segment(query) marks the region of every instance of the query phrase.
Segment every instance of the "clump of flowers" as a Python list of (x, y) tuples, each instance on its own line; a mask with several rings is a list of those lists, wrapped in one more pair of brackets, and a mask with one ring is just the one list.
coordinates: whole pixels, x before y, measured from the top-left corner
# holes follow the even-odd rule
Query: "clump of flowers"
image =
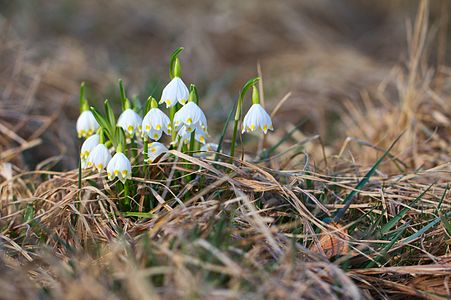
[[(132, 198), (129, 194), (137, 188), (130, 183), (135, 176), (144, 177), (152, 176), (150, 165), (159, 163), (162, 157), (169, 158), (174, 151), (180, 151), (186, 154), (195, 156), (199, 159), (213, 158), (218, 159), (218, 154), (222, 151), (223, 133), (218, 144), (208, 142), (208, 127), (206, 115), (199, 104), (199, 96), (196, 86), (192, 83), (188, 89), (182, 79), (181, 64), (178, 56), (184, 48), (179, 48), (172, 54), (170, 62), (170, 82), (164, 87), (159, 102), (154, 97), (149, 96), (145, 105), (141, 106), (136, 99), (132, 102), (127, 97), (123, 82), (119, 79), (119, 87), (122, 111), (117, 120), (109, 99), (104, 101), (104, 115), (94, 107), (89, 105), (85, 93), (85, 84), (81, 83), (80, 94), (80, 114), (76, 126), (78, 136), (85, 139), (80, 149), (80, 169), (93, 170), (99, 173), (102, 178), (107, 178), (125, 198)], [(243, 87), (235, 106), (235, 115), (232, 142), (230, 146), (230, 156), (233, 158), (237, 139), (238, 125), (242, 118), (241, 111), (244, 98), (248, 90), (252, 87), (252, 105), (243, 120), (241, 134), (248, 132), (260, 132), (264, 134), (273, 129), (271, 118), (260, 103), (256, 84), (260, 78), (250, 79)], [(224, 132), (228, 129), (226, 121)], [(165, 109), (158, 106), (165, 104)]]

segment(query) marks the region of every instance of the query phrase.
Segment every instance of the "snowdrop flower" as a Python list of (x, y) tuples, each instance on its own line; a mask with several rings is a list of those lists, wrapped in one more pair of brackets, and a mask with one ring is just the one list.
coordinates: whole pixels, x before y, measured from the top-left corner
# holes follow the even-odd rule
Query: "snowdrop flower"
[(189, 102), (178, 111), (176, 113), (174, 117), (174, 125), (176, 129), (180, 129), (185, 124), (186, 131), (190, 133), (197, 128), (200, 128), (207, 132), (207, 121), (205, 115), (201, 109), (195, 102)]
[(170, 121), (169, 117), (165, 114), (158, 108), (151, 108), (142, 121), (143, 138), (146, 134), (150, 139), (157, 141), (161, 138), (162, 132), (169, 134), (169, 129)]
[(159, 104), (165, 103), (167, 108), (172, 107), (178, 102), (183, 105), (187, 102), (189, 95), (189, 91), (187, 87), (181, 78), (176, 75), (167, 85), (163, 90), (161, 99)]
[(87, 160), (87, 167), (92, 167), (96, 169), (100, 172), (105, 168), (110, 161), (111, 159), (111, 155), (107, 147), (103, 144), (98, 144), (98, 145), (94, 147)]
[(86, 110), (82, 112), (77, 120), (76, 124), (76, 128), (78, 135), (79, 138), (84, 137), (88, 137), (92, 135), (99, 127), (99, 125), (92, 112), (88, 110)]
[(272, 122), (270, 116), (260, 104), (257, 103), (253, 104), (244, 118), (242, 128), (242, 133), (247, 132), (254, 132), (255, 130), (264, 132), (266, 134), (268, 130), (273, 130)]
[(152, 142), (154, 143), (149, 143), (148, 147), (148, 151), (147, 156), (148, 154), (148, 160), (146, 161), (152, 162), (162, 154), (168, 151), (168, 150), (162, 143), (156, 142)]
[(94, 134), (86, 139), (83, 143), (81, 148), (80, 155), (81, 160), (82, 168), (85, 168), (87, 160), (88, 157), (91, 152), (99, 143), (99, 138), (100, 138), (98, 134)]
[(131, 178), (131, 164), (128, 158), (121, 152), (117, 152), (112, 158), (109, 162), (107, 166), (107, 175), (110, 180), (112, 180), (116, 177), (124, 183), (126, 180)]
[(131, 136), (140, 131), (141, 131), (142, 120), (140, 116), (133, 110), (129, 108), (124, 111), (123, 111), (118, 120), (117, 126), (118, 124), (118, 126), (123, 128), (125, 132), (126, 132)]

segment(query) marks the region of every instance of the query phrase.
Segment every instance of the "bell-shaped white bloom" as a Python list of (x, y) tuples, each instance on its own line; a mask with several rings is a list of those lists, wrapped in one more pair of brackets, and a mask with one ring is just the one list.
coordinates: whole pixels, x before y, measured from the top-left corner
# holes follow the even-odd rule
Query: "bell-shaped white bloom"
[(131, 164), (129, 160), (123, 153), (119, 152), (117, 152), (112, 158), (109, 162), (107, 166), (107, 175), (110, 180), (112, 180), (116, 177), (123, 182), (127, 181), (126, 180), (131, 178)]
[(80, 155), (82, 162), (87, 159), (89, 155), (96, 145), (97, 146), (99, 143), (99, 138), (100, 138), (98, 134), (94, 134), (86, 139), (83, 143), (81, 148)]
[(152, 162), (162, 154), (167, 152), (168, 150), (162, 143), (156, 142), (152, 142), (154, 143), (149, 143), (148, 148), (148, 154), (147, 152), (149, 162)]
[(123, 128), (125, 132), (126, 132), (131, 136), (132, 136), (136, 133), (141, 131), (142, 120), (141, 118), (134, 110), (130, 109), (125, 109), (127, 110), (123, 111), (118, 120), (117, 126), (118, 124), (118, 126)]
[(145, 116), (142, 122), (142, 126), (143, 136), (147, 135), (151, 139), (157, 141), (161, 138), (162, 132), (169, 134), (169, 128), (170, 120), (168, 116), (158, 108), (151, 108)]
[(92, 112), (88, 110), (82, 112), (77, 120), (76, 124), (76, 128), (78, 135), (79, 138), (84, 137), (88, 137), (92, 135), (99, 127), (99, 125)]
[(270, 116), (260, 104), (253, 104), (250, 108), (247, 114), (245, 115), (242, 126), (242, 133), (247, 132), (254, 132), (255, 130), (264, 132), (266, 134), (268, 130), (273, 130), (272, 122)]
[(159, 104), (165, 103), (167, 108), (174, 106), (178, 102), (183, 105), (186, 103), (189, 97), (189, 91), (187, 87), (181, 78), (176, 76), (171, 80), (163, 90), (161, 99)]
[(107, 147), (103, 144), (97, 144), (99, 145), (95, 146), (89, 155), (87, 159), (87, 168), (91, 167), (96, 169), (100, 172), (105, 168), (111, 159), (111, 155)]
[(195, 102), (189, 102), (178, 111), (176, 113), (174, 117), (174, 123), (176, 130), (180, 129), (185, 124), (187, 132), (191, 132), (197, 128), (200, 128), (207, 132), (207, 121), (205, 115), (201, 109)]

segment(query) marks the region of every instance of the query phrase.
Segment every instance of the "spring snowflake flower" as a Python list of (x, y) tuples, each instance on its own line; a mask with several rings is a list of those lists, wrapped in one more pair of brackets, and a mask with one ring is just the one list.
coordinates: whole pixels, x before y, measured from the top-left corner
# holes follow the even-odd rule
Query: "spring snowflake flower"
[(162, 154), (167, 152), (168, 150), (162, 143), (156, 142), (152, 142), (154, 143), (149, 143), (148, 150), (148, 154), (147, 152), (149, 162), (152, 162)]
[(255, 130), (264, 132), (266, 134), (268, 130), (273, 130), (272, 122), (270, 116), (260, 104), (253, 104), (244, 118), (242, 127), (242, 133), (247, 132), (254, 132)]
[(88, 157), (91, 152), (99, 143), (99, 138), (100, 138), (98, 134), (94, 134), (86, 139), (83, 143), (81, 148), (80, 155), (82, 168), (85, 168), (87, 160)]
[(178, 111), (176, 113), (174, 117), (174, 125), (176, 129), (180, 129), (184, 125), (187, 132), (191, 132), (197, 128), (201, 128), (203, 131), (207, 132), (207, 121), (205, 115), (201, 109), (195, 102), (189, 102)]
[(107, 147), (103, 144), (98, 144), (98, 145), (94, 147), (87, 160), (87, 164), (86, 167), (91, 167), (97, 169), (99, 173), (100, 172), (105, 168), (111, 159), (111, 155)]
[(162, 132), (169, 134), (170, 121), (169, 117), (165, 114), (158, 108), (151, 108), (145, 116), (142, 122), (142, 130), (143, 138), (146, 134), (151, 139), (157, 141), (161, 138)]
[(124, 183), (126, 180), (131, 178), (131, 164), (128, 158), (121, 152), (117, 152), (112, 158), (109, 162), (107, 166), (107, 175), (110, 180), (112, 180), (116, 177)]
[(134, 136), (134, 134), (141, 131), (142, 120), (141, 118), (134, 110), (130, 109), (125, 109), (127, 110), (123, 111), (118, 120), (117, 126), (118, 124), (118, 126), (123, 128), (125, 132), (127, 132), (130, 136)]
[(165, 103), (167, 108), (172, 107), (178, 102), (183, 105), (186, 103), (189, 97), (189, 91), (187, 87), (181, 78), (176, 76), (171, 80), (163, 90), (161, 99), (159, 104)]
[(76, 124), (76, 128), (78, 135), (79, 138), (84, 137), (88, 137), (92, 135), (99, 127), (99, 125), (97, 121), (91, 111), (87, 110), (82, 112), (77, 120)]

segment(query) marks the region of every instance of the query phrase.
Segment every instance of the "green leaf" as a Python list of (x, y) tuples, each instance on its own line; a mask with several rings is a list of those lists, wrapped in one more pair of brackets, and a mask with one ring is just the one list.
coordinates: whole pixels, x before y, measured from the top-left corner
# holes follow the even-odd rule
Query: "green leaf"
[(441, 216), (440, 217), (440, 218), (448, 234), (451, 235), (451, 223), (450, 223), (448, 218), (444, 215), (443, 215)]
[(440, 222), (443, 217), (447, 218), (451, 216), (451, 212), (448, 212), (448, 213), (440, 217), (438, 217), (422, 228), (413, 234), (408, 237), (404, 240), (403, 239), (403, 243), (408, 243), (413, 240), (419, 237), (423, 234), (428, 230)]
[(374, 266), (376, 262), (381, 263), (384, 259), (386, 254), (400, 238), (401, 236), (410, 224), (411, 220), (409, 220), (409, 221), (399, 228), (397, 232), (394, 237), (390, 239), (390, 243), (385, 246), (380, 252), (380, 255), (374, 259), (375, 260), (369, 262), (366, 266), (366, 268), (370, 268)]
[(444, 193), (443, 193), (438, 205), (436, 210), (435, 213), (437, 214), (439, 212), (444, 199), (449, 189), (449, 185), (447, 183), (447, 186), (445, 188)]
[(110, 131), (114, 128), (116, 127), (116, 121), (115, 117), (114, 112), (108, 99), (107, 98), (104, 102), (104, 105), (106, 114), (109, 124), (110, 127), (109, 128)]
[(351, 204), (355, 196), (365, 185), (376, 170), (377, 168), (389, 153), (394, 146), (399, 140), (401, 138), (402, 134), (401, 133), (394, 141), (390, 146), (384, 153), (376, 162), (373, 166), (360, 181), (357, 185), (347, 196), (344, 201), (345, 205), (340, 209), (338, 211), (334, 219), (334, 222), (338, 222), (344, 214)]
[(122, 110), (123, 112), (126, 108), (127, 99), (126, 96), (123, 81), (124, 80), (120, 79), (117, 81), (119, 82), (120, 94), (121, 101), (122, 105)]
[(228, 125), (231, 120), (236, 107), (236, 102), (233, 107), (230, 111), (227, 118), (222, 131), (220, 138), (218, 142), (218, 145), (215, 157), (215, 161), (217, 161), (219, 157), (219, 153), (221, 152), (224, 139), (227, 131)]
[(33, 220), (35, 213), (34, 208), (32, 203), (28, 203), (25, 210), (24, 217), (24, 221), (27, 223), (31, 222)]
[(239, 96), (242, 100), (249, 89), (250, 88), (256, 84), (260, 79), (260, 77), (256, 77), (247, 81), (245, 85), (242, 88)]
[(410, 209), (410, 207), (414, 206), (418, 201), (422, 199), (424, 195), (428, 192), (433, 185), (434, 184), (432, 184), (408, 205), (410, 206), (403, 209), (395, 216), (381, 228), (380, 233), (382, 235), (386, 234), (389, 230), (395, 226)]
[(91, 105), (90, 109), (94, 116), (97, 121), (102, 128), (108, 131), (110, 126), (109, 125), (108, 121), (93, 107)]
[(151, 213), (137, 212), (123, 212), (119, 213), (121, 214), (125, 217), (134, 217), (145, 218), (149, 219), (155, 217), (155, 215)]

